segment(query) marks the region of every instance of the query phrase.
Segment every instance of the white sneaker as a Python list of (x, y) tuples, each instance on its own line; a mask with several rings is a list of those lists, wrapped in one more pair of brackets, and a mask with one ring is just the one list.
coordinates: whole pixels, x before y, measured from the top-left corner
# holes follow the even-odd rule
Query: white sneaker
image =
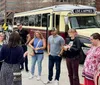
[(32, 79), (34, 76), (31, 74), (30, 73), (29, 79)]
[(37, 76), (37, 81), (38, 81), (42, 78), (40, 76)]
[(55, 80), (55, 84), (53, 85), (59, 85), (59, 81), (57, 80)]
[(46, 82), (43, 83), (48, 84), (49, 84), (53, 82), (49, 80)]

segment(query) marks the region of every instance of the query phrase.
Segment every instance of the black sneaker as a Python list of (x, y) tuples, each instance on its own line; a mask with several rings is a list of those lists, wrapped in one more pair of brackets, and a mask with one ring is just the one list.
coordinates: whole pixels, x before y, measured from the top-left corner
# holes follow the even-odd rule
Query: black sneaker
[(26, 68), (26, 72), (29, 72), (28, 68), (27, 70)]

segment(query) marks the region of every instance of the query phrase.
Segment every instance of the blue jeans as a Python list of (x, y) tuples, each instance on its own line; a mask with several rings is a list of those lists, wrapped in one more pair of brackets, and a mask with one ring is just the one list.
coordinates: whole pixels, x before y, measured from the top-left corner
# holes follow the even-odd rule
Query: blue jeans
[(36, 55), (32, 57), (32, 63), (31, 70), (31, 74), (34, 75), (35, 67), (36, 62), (37, 60), (38, 68), (38, 75), (41, 76), (42, 68), (42, 66), (43, 54), (34, 54)]
[(61, 69), (61, 62), (62, 58), (58, 56), (55, 56), (49, 55), (49, 73), (48, 78), (51, 82), (53, 74), (53, 68), (55, 63), (56, 67), (56, 71), (55, 80), (56, 80), (60, 81), (59, 80)]

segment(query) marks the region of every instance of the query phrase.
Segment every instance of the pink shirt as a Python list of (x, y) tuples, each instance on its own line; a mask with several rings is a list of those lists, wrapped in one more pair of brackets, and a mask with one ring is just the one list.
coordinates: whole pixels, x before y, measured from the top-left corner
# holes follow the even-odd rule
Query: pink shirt
[(97, 71), (98, 67), (98, 66), (100, 63), (100, 47), (91, 47), (89, 51), (87, 52), (87, 56), (85, 61), (82, 75), (86, 78), (92, 80), (93, 80), (95, 72)]

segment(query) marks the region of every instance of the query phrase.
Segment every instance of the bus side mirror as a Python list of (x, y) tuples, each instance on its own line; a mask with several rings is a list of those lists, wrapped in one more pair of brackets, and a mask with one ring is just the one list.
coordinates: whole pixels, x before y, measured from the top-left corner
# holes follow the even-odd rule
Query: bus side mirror
[(65, 20), (65, 24), (68, 24), (68, 17), (65, 17), (64, 20)]

